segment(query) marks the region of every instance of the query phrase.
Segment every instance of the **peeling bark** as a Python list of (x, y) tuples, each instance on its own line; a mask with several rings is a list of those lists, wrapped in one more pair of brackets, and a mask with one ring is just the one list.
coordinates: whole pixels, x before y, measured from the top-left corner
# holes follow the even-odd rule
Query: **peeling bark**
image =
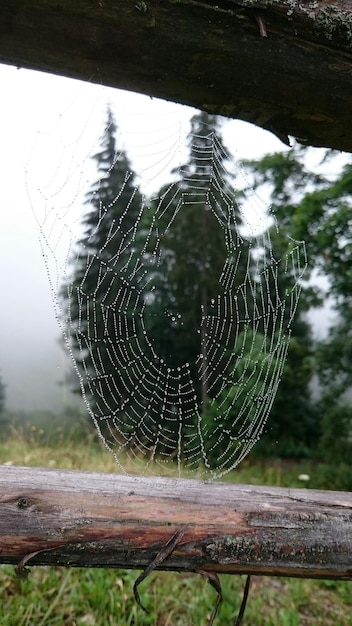
[[(323, 578), (352, 579), (352, 494), (346, 493), (250, 486), (183, 480), (126, 476), (85, 472), (1, 466), (0, 471), (0, 563), (11, 563), (23, 567), (27, 565), (52, 565), (98, 567), (112, 567), (144, 569), (151, 565), (163, 570), (255, 574)], [(166, 545), (176, 537), (171, 554)]]
[(56, 73), (156, 96), (201, 108), (209, 112), (250, 121), (273, 132), (287, 144), (289, 134), (308, 144), (352, 151), (352, 126), (350, 122), (352, 102), (352, 13), (350, 0), (219, 0), (215, 3), (208, 0), (98, 0), (93, 2), (85, 0), (59, 2), (52, 0), (2, 0), (0, 8), (0, 62)]

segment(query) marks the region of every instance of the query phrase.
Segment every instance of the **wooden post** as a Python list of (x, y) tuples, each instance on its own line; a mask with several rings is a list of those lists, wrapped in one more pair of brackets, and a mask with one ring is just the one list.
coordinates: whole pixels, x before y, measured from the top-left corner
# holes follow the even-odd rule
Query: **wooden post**
[(290, 134), (305, 143), (352, 151), (352, 127), (350, 120), (352, 105), (352, 15), (350, 0), (220, 0), (213, 2), (196, 0), (35, 0), (0, 0), (0, 62), (46, 71), (140, 92), (204, 109), (209, 112), (250, 121), (277, 134), (286, 143)]
[(223, 573), (245, 573), (316, 578), (352, 579), (352, 493), (262, 487), (162, 478), (153, 478), (86, 472), (0, 466), (0, 563), (18, 564), (22, 561), (32, 565), (49, 565), (132, 568), (144, 569), (178, 532), (180, 539), (171, 553), (157, 569), (181, 571), (205, 571)]

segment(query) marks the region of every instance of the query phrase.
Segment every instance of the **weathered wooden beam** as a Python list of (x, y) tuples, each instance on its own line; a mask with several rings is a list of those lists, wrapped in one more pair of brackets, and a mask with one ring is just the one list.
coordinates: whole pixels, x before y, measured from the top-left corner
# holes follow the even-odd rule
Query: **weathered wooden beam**
[(148, 94), (201, 108), (207, 111), (249, 121), (272, 131), (285, 141), (290, 134), (308, 144), (352, 151), (352, 10), (350, 0), (204, 0), (59, 0), (2, 0), (0, 7), (0, 62), (56, 73)]
[(188, 480), (123, 476), (112, 474), (0, 466), (0, 563), (17, 564), (30, 555), (27, 564), (97, 567), (145, 568), (177, 531), (181, 539), (172, 552), (160, 565), (159, 569), (182, 571), (209, 571), (227, 573), (247, 573), (318, 578), (352, 579), (352, 493), (347, 493), (249, 486)]

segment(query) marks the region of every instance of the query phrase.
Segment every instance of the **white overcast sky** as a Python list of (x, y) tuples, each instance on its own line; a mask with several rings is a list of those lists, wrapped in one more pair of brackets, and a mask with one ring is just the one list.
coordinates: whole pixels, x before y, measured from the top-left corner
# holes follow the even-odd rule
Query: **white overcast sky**
[[(67, 367), (63, 351), (59, 344), (60, 333), (54, 313), (50, 290), (39, 243), (37, 219), (42, 220), (44, 211), (58, 198), (58, 207), (77, 217), (82, 207), (78, 193), (87, 189), (94, 173), (89, 157), (94, 151), (103, 127), (106, 105), (110, 104), (123, 135), (122, 139), (137, 172), (142, 174), (146, 191), (167, 180), (171, 165), (184, 162), (180, 140), (187, 131), (192, 109), (143, 96), (41, 73), (0, 65), (0, 78), (2, 89), (0, 128), (0, 170), (2, 178), (0, 220), (0, 256), (2, 305), (0, 311), (0, 373), (7, 390), (7, 405), (10, 410), (50, 409), (56, 412), (64, 410), (72, 401), (65, 386), (58, 384), (64, 380)], [(254, 126), (237, 121), (228, 121), (223, 126), (224, 143), (235, 157), (255, 158), (269, 152), (286, 148), (276, 137)]]

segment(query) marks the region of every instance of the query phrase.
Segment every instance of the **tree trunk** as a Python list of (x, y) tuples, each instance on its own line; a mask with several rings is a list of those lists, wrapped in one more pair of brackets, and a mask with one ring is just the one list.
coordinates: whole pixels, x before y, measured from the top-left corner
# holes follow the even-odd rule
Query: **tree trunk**
[(250, 121), (277, 134), (285, 143), (289, 134), (305, 143), (352, 151), (352, 126), (349, 119), (352, 106), (352, 20), (351, 1), (345, 0), (219, 0), (215, 3), (204, 0), (72, 0), (61, 1), (53, 0), (2, 0), (0, 7), (0, 60), (5, 63), (46, 71), (140, 92), (194, 106), (209, 112)]
[(158, 569), (182, 571), (204, 571), (226, 573), (244, 573), (321, 578), (352, 579), (352, 494), (345, 493), (249, 486), (173, 479), (138, 477), (98, 473), (1, 466), (0, 474), (0, 563), (96, 567), (145, 568), (173, 537), (174, 547), (165, 558), (159, 557)]

